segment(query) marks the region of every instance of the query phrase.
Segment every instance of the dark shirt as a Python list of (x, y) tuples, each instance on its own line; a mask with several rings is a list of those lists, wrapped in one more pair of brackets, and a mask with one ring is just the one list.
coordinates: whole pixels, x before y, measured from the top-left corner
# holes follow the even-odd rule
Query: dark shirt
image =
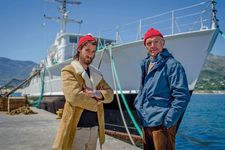
[[(84, 110), (79, 121), (78, 126), (79, 127), (89, 127), (98, 126), (97, 113), (98, 112), (94, 112), (84, 109)], [(85, 70), (89, 77), (90, 79), (90, 71), (88, 67), (87, 70)]]

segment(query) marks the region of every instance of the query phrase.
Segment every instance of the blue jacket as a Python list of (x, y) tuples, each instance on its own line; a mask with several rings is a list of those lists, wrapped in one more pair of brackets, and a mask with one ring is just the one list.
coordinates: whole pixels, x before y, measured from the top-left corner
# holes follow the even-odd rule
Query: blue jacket
[(179, 119), (185, 110), (190, 99), (188, 84), (184, 68), (182, 66), (168, 51), (167, 49), (163, 49), (163, 51), (157, 55), (157, 58), (153, 60), (154, 66), (147, 75), (147, 71), (150, 61), (152, 61), (149, 56), (144, 59), (141, 64), (141, 69), (142, 73), (141, 80), (141, 84), (139, 92), (134, 102), (134, 105), (137, 110), (138, 116), (140, 117), (142, 125), (145, 127), (153, 127), (157, 126), (162, 125), (167, 128), (169, 128), (176, 124)]

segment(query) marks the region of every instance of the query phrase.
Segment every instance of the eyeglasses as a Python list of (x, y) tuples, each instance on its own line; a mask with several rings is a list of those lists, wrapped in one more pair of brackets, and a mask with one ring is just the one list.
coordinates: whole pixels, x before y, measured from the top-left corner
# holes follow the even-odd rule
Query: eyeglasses
[(153, 41), (148, 41), (146, 44), (146, 46), (150, 47), (152, 45), (158, 45), (162, 43), (164, 41), (160, 40), (151, 40)]

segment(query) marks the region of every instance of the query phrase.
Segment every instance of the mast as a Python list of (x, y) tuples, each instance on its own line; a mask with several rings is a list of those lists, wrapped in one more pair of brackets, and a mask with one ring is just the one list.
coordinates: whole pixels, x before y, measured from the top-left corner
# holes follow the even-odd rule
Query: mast
[(66, 31), (66, 24), (69, 22), (81, 24), (84, 22), (82, 20), (78, 20), (80, 21), (74, 19), (70, 19), (68, 18), (68, 14), (69, 12), (67, 10), (67, 4), (80, 5), (81, 3), (80, 1), (74, 0), (53, 0), (56, 2), (61, 3), (61, 5), (59, 9), (59, 11), (61, 15), (61, 17), (52, 17), (46, 16), (44, 13), (44, 18), (47, 19), (52, 20), (59, 21), (61, 22), (61, 26), (60, 33), (65, 33)]
[(211, 0), (211, 8), (212, 12), (211, 13), (212, 21), (211, 28), (213, 28), (214, 29), (219, 27), (218, 22), (218, 20), (216, 16), (217, 10), (215, 8), (215, 4), (216, 4), (215, 0)]

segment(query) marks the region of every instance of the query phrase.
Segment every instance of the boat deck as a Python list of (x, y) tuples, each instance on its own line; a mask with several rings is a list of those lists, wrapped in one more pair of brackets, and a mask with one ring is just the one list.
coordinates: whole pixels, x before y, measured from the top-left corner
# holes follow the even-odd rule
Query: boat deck
[[(0, 112), (0, 149), (13, 150), (17, 149), (32, 150), (47, 150), (51, 149), (52, 144), (54, 140), (57, 129), (59, 124), (59, 120), (56, 119), (56, 115), (40, 109), (34, 108), (30, 108), (35, 112), (37, 112), (37, 114), (27, 115), (22, 115), (24, 114), (11, 116), (12, 115), (7, 115), (6, 112)], [(110, 150), (114, 149), (125, 150), (135, 150), (140, 149), (120, 140), (114, 138), (110, 136), (106, 136), (106, 141), (104, 145), (103, 146), (103, 150)], [(100, 150), (99, 145), (98, 143), (97, 150)]]

